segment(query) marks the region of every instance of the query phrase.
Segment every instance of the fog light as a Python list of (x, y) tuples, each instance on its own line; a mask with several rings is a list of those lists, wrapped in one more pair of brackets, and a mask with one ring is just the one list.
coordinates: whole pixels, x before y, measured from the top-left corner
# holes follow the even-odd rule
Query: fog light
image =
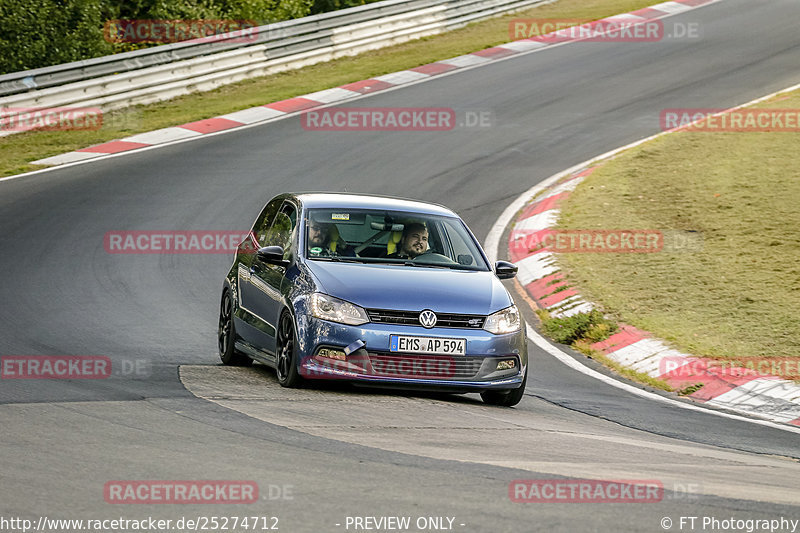
[(322, 348), (318, 350), (317, 355), (321, 357), (337, 360), (346, 361), (346, 356), (344, 352), (340, 350), (328, 348)]
[(516, 367), (516, 362), (514, 359), (499, 361), (497, 364), (497, 370), (507, 370), (512, 369)]

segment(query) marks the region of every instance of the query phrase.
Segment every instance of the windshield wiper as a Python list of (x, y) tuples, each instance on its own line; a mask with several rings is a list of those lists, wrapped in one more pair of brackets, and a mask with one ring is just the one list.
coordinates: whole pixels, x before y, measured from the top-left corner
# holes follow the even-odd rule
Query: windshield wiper
[(407, 266), (421, 267), (430, 268), (439, 268), (450, 269), (451, 267), (447, 265), (438, 264), (424, 263), (420, 263), (412, 261), (405, 261), (403, 264)]
[(388, 258), (384, 258), (362, 257), (364, 258), (359, 258), (359, 262), (367, 264), (392, 264), (399, 265), (404, 264), (398, 259)]
[(384, 264), (410, 266), (414, 267), (450, 269), (458, 265), (450, 265), (415, 262), (411, 260), (406, 260), (391, 258), (371, 258), (373, 257), (358, 258), (347, 256), (319, 256), (317, 257), (310, 257), (311, 260), (338, 262), (347, 262), (365, 264)]
[(365, 262), (358, 258), (349, 257), (345, 256), (321, 256), (317, 257), (311, 257), (308, 259), (315, 260), (336, 262), (344, 262), (363, 263)]
[(373, 258), (369, 257), (367, 258), (360, 258), (363, 260), (359, 261), (368, 264), (385, 264), (403, 266), (411, 266), (418, 267), (416, 266), (427, 267), (433, 267), (437, 268), (444, 265), (438, 265), (421, 263), (417, 263), (411, 260), (406, 259), (406, 260), (395, 258)]

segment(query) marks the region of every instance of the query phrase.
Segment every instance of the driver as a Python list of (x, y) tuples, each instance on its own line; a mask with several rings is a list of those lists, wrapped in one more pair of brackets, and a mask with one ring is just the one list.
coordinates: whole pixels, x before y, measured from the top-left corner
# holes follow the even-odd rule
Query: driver
[(388, 258), (395, 258), (402, 259), (407, 258), (412, 259), (427, 252), (428, 248), (428, 230), (424, 224), (416, 222), (405, 225), (398, 249), (395, 253), (387, 255)]

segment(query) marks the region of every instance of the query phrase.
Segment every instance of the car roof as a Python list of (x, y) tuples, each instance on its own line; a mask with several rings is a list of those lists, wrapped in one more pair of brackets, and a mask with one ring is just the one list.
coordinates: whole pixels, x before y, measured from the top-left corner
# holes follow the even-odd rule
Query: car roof
[(458, 217), (453, 211), (441, 205), (427, 202), (396, 197), (372, 195), (368, 194), (338, 193), (298, 193), (294, 195), (309, 209), (320, 208), (374, 209), (392, 210), (454, 217)]

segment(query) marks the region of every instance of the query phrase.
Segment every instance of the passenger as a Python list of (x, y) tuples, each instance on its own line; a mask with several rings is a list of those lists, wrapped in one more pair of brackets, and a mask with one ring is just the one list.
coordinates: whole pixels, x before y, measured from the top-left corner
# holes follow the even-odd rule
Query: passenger
[(405, 225), (398, 249), (395, 253), (389, 254), (387, 258), (412, 259), (427, 252), (428, 250), (428, 239), (429, 235), (426, 227), (423, 223), (414, 222)]
[(312, 220), (309, 220), (308, 227), (308, 248), (310, 256), (355, 256), (353, 248), (348, 246), (339, 237), (338, 230), (334, 224), (330, 223), (324, 223)]

